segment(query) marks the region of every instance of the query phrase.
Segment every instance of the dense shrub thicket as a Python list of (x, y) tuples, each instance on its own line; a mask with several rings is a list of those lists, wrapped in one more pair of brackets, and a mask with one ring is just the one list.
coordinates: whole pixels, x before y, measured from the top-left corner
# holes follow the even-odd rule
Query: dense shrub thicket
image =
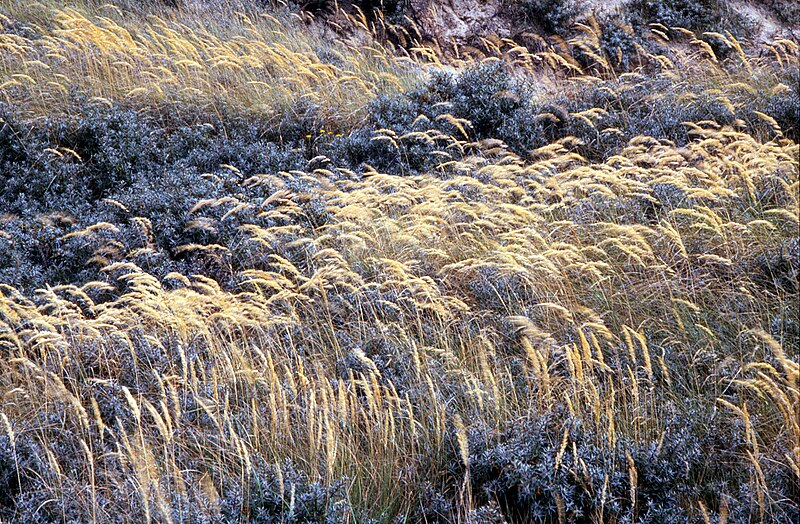
[[(595, 83), (579, 93), (543, 95), (532, 90), (530, 85), (512, 78), (498, 63), (472, 68), (457, 76), (447, 73), (439, 73), (423, 86), (400, 97), (377, 99), (373, 111), (375, 129), (391, 129), (401, 136), (438, 129), (446, 136), (457, 135), (469, 140), (499, 139), (520, 156), (566, 137), (574, 137), (575, 150), (590, 160), (600, 161), (616, 153), (633, 137), (645, 135), (683, 145), (693, 138), (687, 122), (714, 121), (721, 125), (736, 125), (767, 138), (775, 137), (775, 130), (757, 115), (756, 111), (771, 115), (785, 136), (797, 139), (800, 98), (798, 69), (786, 71), (770, 88), (756, 94), (735, 92), (728, 95), (696, 85), (676, 84), (669, 74), (635, 75), (617, 80)], [(370, 141), (372, 129), (354, 131), (350, 138), (333, 144), (331, 153), (344, 162), (363, 161), (380, 169), (395, 167), (413, 172), (430, 168), (438, 161), (429, 154), (433, 147), (430, 141), (415, 134), (402, 155), (391, 152), (386, 144)], [(593, 112), (589, 121), (584, 114)]]
[[(263, 137), (264, 127), (241, 116), (224, 121), (211, 115), (201, 122), (170, 122), (155, 114), (87, 104), (80, 118), (56, 118), (31, 125), (22, 122), (6, 107), (0, 122), (2, 179), (0, 206), (3, 210), (3, 230), (8, 235), (0, 263), (3, 282), (29, 289), (50, 284), (83, 281), (97, 276), (97, 271), (104, 263), (125, 258), (136, 249), (155, 248), (142, 253), (140, 263), (159, 274), (178, 269), (189, 270), (171, 254), (177, 246), (204, 237), (201, 231), (186, 230), (191, 206), (205, 198), (218, 198), (229, 193), (232, 186), (225, 180), (242, 176), (240, 172), (255, 173), (298, 168), (306, 164), (304, 143), (295, 139), (289, 147)], [(95, 242), (68, 234), (101, 222), (112, 224)], [(150, 221), (144, 233), (138, 217)], [(236, 172), (221, 166), (238, 166)]]

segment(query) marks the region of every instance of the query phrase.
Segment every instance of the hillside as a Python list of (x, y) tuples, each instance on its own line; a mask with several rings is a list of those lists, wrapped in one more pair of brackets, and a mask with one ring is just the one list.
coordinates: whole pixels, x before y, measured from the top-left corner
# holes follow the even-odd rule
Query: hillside
[(705, 1), (597, 3), (563, 0), (509, 2), (188, 0), (0, 2), (0, 522), (517, 523), (797, 522), (800, 518), (800, 56), (794, 3)]

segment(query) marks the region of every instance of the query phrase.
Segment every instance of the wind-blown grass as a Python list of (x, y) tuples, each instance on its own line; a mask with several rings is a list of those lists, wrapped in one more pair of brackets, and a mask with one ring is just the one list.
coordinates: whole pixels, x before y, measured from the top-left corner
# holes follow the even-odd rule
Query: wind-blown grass
[[(696, 116), (679, 97), (693, 71), (641, 71), (640, 87), (667, 85), (647, 99), (623, 96), (637, 76), (566, 79), (560, 97), (577, 105), (545, 112), (541, 101), (520, 101), (521, 88), (497, 66), (483, 64), (438, 87), (431, 85), (368, 105), (378, 90), (328, 91), (330, 84), (307, 81), (322, 111), (350, 132), (319, 131), (275, 145), (280, 139), (226, 118), (259, 113), (242, 95), (248, 72), (225, 75), (237, 83), (190, 95), (196, 103), (229, 103), (218, 124), (230, 128), (230, 141), (184, 124), (167, 130), (161, 150), (146, 138), (136, 144), (154, 155), (144, 161), (123, 148), (90, 161), (70, 148), (51, 148), (43, 158), (28, 150), (40, 128), (21, 117), (2, 130), (17, 140), (0, 156), (15, 187), (1, 192), (0, 242), (6, 273), (26, 255), (41, 266), (51, 248), (94, 271), (75, 271), (30, 293), (0, 282), (0, 517), (15, 522), (765, 522), (791, 522), (800, 516), (799, 228), (800, 214), (799, 148), (755, 95), (731, 101), (730, 121), (685, 121), (681, 131), (647, 125), (637, 105), (647, 103)], [(108, 148), (157, 132), (158, 98), (125, 97), (131, 84), (104, 96), (93, 89), (116, 89), (117, 79), (92, 72), (75, 89), (142, 112), (135, 125), (111, 110), (84, 114)], [(797, 67), (796, 45), (776, 44), (776, 63), (743, 57), (754, 69), (738, 92), (760, 81), (774, 87)], [(34, 115), (45, 111), (40, 98), (60, 111), (71, 106), (46, 97), (41, 78), (26, 88), (21, 77), (1, 92)], [(139, 63), (168, 59), (148, 47), (184, 25), (152, 20)], [(39, 223), (25, 214), (45, 213), (48, 199), (68, 208), (75, 192), (74, 210), (108, 205), (114, 212), (72, 217), (69, 209), (50, 209)], [(609, 107), (579, 107), (579, 85), (594, 97), (610, 92)], [(726, 78), (712, 57), (684, 60), (710, 73), (705, 81)], [(530, 117), (549, 133), (544, 144), (523, 135)], [(361, 130), (347, 117), (350, 105), (374, 113)], [(273, 79), (309, 77), (281, 62)], [(519, 142), (508, 144), (497, 135), (517, 123)], [(588, 139), (614, 132), (616, 141), (587, 148)], [(88, 173), (98, 178), (81, 201), (78, 196)], [(97, 173), (97, 165), (115, 166), (111, 183)], [(737, 121), (737, 114), (753, 110), (761, 123)], [(204, 86), (212, 77), (199, 82), (181, 76), (175, 85)], [(261, 115), (268, 120), (286, 109), (278, 103)], [(32, 173), (28, 192), (19, 173)], [(608, 132), (613, 118), (627, 125)], [(198, 186), (181, 190), (181, 179)]]
[[(208, 277), (170, 274), (161, 283), (128, 262), (105, 267), (111, 281), (42, 290), (32, 302), (6, 287), (2, 304), (7, 457), (15, 459), (22, 484), (17, 508), (59, 518), (137, 519), (256, 518), (290, 519), (323, 510), (353, 521), (405, 512), (419, 504), (417, 487), (429, 481), (451, 500), (453, 512), (468, 511), (470, 479), (476, 501), (498, 500), (508, 511), (587, 512), (599, 519), (625, 515), (660, 519), (648, 497), (665, 497), (673, 515), (687, 515), (723, 504), (740, 518), (793, 515), (797, 476), (797, 306), (797, 145), (760, 144), (741, 132), (696, 128), (699, 140), (680, 150), (642, 137), (604, 164), (591, 166), (556, 143), (529, 164), (508, 153), (497, 157), (477, 155), (443, 165), (440, 172), (410, 178), (374, 173), (355, 178), (338, 169), (256, 176), (241, 183), (259, 189), (261, 198), (202, 201), (192, 212), (213, 222), (233, 221), (248, 240), (239, 250), (218, 246), (184, 246), (207, 257), (246, 257), (236, 293), (224, 292)], [(506, 500), (514, 481), (469, 467), (471, 461), (500, 465), (514, 457), (475, 455), (470, 445), (484, 450), (545, 415), (563, 412), (563, 419), (550, 422), (555, 439), (534, 456), (554, 460), (539, 499)], [(641, 478), (670, 461), (681, 439), (692, 439), (715, 463), (696, 457), (679, 481), (689, 500), (673, 485), (651, 493), (624, 478)], [(703, 434), (707, 422), (720, 431), (742, 426), (742, 452), (714, 442), (723, 435)], [(325, 206), (326, 224), (305, 223), (309, 205)], [(308, 507), (290, 501), (300, 485), (310, 490)], [(301, 476), (275, 491), (284, 467)], [(94, 303), (92, 295), (109, 287), (116, 299)], [(684, 418), (695, 434), (681, 434), (670, 420)], [(583, 494), (565, 498), (561, 485)], [(712, 483), (720, 492), (706, 493), (702, 482)]]
[(0, 21), (12, 30), (2, 33), (0, 60), (0, 97), (20, 103), (37, 115), (73, 111), (72, 102), (77, 93), (103, 104), (119, 102), (138, 107), (165, 104), (180, 111), (191, 109), (198, 114), (213, 113), (231, 105), (256, 112), (261, 118), (278, 119), (285, 115), (310, 112), (318, 128), (348, 127), (364, 117), (364, 103), (378, 94), (396, 92), (407, 86), (410, 79), (389, 53), (376, 42), (348, 43), (326, 37), (324, 28), (303, 20), (286, 9), (234, 11), (235, 7), (211, 3), (194, 11), (148, 10), (137, 17), (110, 4), (82, 9), (37, 4), (35, 22), (21, 22), (3, 15)]

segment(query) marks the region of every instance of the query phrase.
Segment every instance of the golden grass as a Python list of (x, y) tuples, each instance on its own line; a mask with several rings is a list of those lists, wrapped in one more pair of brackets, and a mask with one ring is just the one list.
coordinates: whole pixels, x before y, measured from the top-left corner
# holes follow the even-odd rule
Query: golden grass
[[(744, 375), (735, 383), (755, 394), (738, 406), (719, 396), (731, 416), (745, 419), (753, 448), (748, 452), (763, 505), (770, 489), (759, 470), (778, 442), (792, 443), (786, 459), (797, 469), (797, 366), (780, 343), (764, 333), (777, 310), (797, 308), (739, 273), (727, 281), (718, 275), (759, 251), (797, 236), (797, 144), (763, 143), (733, 130), (696, 128), (702, 139), (680, 149), (641, 138), (604, 164), (592, 165), (557, 147), (531, 164), (508, 153), (499, 159), (478, 155), (444, 166), (441, 172), (411, 178), (381, 174), (336, 181), (319, 172), (255, 176), (245, 182), (282, 196), (262, 203), (262, 213), (287, 213), (308, 195), (323, 199), (334, 218), (322, 228), (240, 225), (256, 244), (279, 239), (288, 251), (272, 253), (272, 269), (242, 271), (240, 292), (230, 294), (203, 276), (168, 275), (172, 291), (130, 263), (107, 266), (121, 294), (112, 302), (95, 304), (89, 296), (96, 283), (42, 290), (35, 304), (6, 286), (0, 306), (4, 420), (38, 433), (49, 458), (44, 474), (56, 499), (68, 484), (91, 486), (80, 506), (100, 521), (107, 517), (95, 499), (127, 494), (115, 503), (143, 508), (145, 520), (170, 521), (178, 508), (200, 501), (211, 519), (219, 517), (219, 494), (233, 484), (247, 490), (257, 456), (271, 464), (290, 459), (324, 482), (349, 477), (354, 506), (366, 512), (407, 506), (418, 482), (444, 474), (436, 465), (445, 452), (448, 428), (454, 424), (462, 462), (468, 467), (469, 452), (462, 420), (485, 420), (496, 427), (562, 406), (601, 438), (596, 444), (613, 451), (623, 437), (639, 442), (660, 440), (664, 393), (694, 388), (704, 373), (700, 369), (666, 370), (669, 352), (702, 353), (704, 360), (738, 359)], [(630, 223), (635, 206), (648, 204), (659, 186), (683, 195), (680, 205), (656, 224)], [(84, 468), (68, 475), (50, 445), (65, 431)], [(411, 365), (397, 385), (372, 359), (378, 357)], [(737, 334), (754, 329), (769, 348), (748, 356), (748, 346)], [(773, 409), (783, 422), (756, 427), (747, 413)], [(242, 210), (241, 202), (230, 199), (196, 206), (194, 212), (230, 206), (229, 220)], [(560, 461), (569, 442), (566, 429), (555, 464), (582, 476), (581, 466)], [(62, 429), (32, 423), (40, 417), (62, 419)], [(524, 359), (523, 375), (509, 367), (518, 354)], [(289, 191), (287, 184), (302, 178), (306, 192)], [(636, 480), (632, 460), (619, 466)], [(303, 245), (304, 258), (288, 252)], [(773, 354), (781, 368), (764, 363)], [(506, 336), (516, 337), (510, 355)]]
[[(69, 111), (76, 95), (87, 97), (99, 104), (121, 103), (136, 106), (168, 103), (208, 110), (221, 110), (224, 104), (252, 110), (266, 119), (303, 111), (305, 106), (318, 109), (317, 127), (333, 130), (361, 121), (366, 102), (382, 93), (397, 93), (412, 82), (408, 72), (377, 42), (348, 43), (325, 36), (323, 28), (283, 10), (243, 12), (208, 11), (190, 12), (166, 9), (146, 17), (125, 13), (111, 4), (83, 9), (37, 4), (35, 22), (29, 24), (33, 34), (0, 33), (0, 97), (8, 102), (20, 103), (36, 115)], [(0, 4), (0, 19), (8, 23), (20, 16), (16, 2)]]
[[(20, 430), (39, 443), (43, 454), (38, 473), (52, 500), (70, 492), (86, 521), (179, 522), (191, 506), (212, 522), (221, 518), (224, 499), (236, 490), (238, 516), (249, 519), (257, 469), (291, 462), (324, 486), (348, 478), (349, 522), (410, 511), (418, 502), (420, 485), (449, 478), (448, 453), (455, 452), (463, 471), (453, 496), (463, 521), (471, 508), (469, 427), (481, 421), (498, 434), (518, 421), (561, 410), (582, 424), (598, 448), (611, 454), (623, 445), (626, 459), (615, 466), (629, 480), (629, 504), (636, 515), (638, 472), (627, 443), (660, 443), (665, 437), (664, 418), (674, 399), (696, 396), (716, 400), (724, 416), (742, 421), (749, 446), (739, 458), (752, 483), (762, 518), (769, 513), (771, 488), (763, 470), (778, 460), (800, 477), (800, 439), (797, 352), (790, 338), (768, 334), (776, 319), (798, 318), (797, 293), (756, 279), (756, 257), (799, 240), (798, 145), (786, 139), (763, 142), (734, 128), (688, 122), (695, 140), (683, 148), (642, 136), (603, 163), (594, 165), (570, 150), (573, 138), (543, 147), (524, 159), (492, 143), (468, 143), (466, 123), (448, 115), (456, 137), (433, 131), (400, 136), (389, 128), (376, 133), (400, 152), (416, 140), (442, 144), (442, 163), (430, 173), (408, 177), (369, 171), (361, 175), (335, 168), (256, 175), (240, 183), (267, 196), (249, 201), (241, 195), (197, 202), (189, 228), (213, 228), (217, 221), (232, 221), (267, 265), (257, 264), (224, 246), (187, 244), (176, 251), (238, 258), (237, 290), (225, 291), (209, 277), (171, 273), (161, 282), (133, 264), (99, 261), (109, 281), (42, 289), (33, 300), (0, 283), (0, 415), (16, 461)], [(405, 86), (406, 78), (385, 50), (340, 44), (326, 50), (341, 60), (339, 66), (319, 59), (320, 36), (289, 21), (238, 15), (224, 31), (162, 17), (134, 24), (111, 8), (103, 18), (68, 9), (56, 11), (38, 39), (0, 34), (0, 95), (43, 113), (68, 108), (71, 89), (103, 101), (178, 102), (212, 106), (227, 101), (278, 116), (306, 98), (320, 107), (325, 127), (359, 118), (367, 98)], [(555, 468), (591, 485), (587, 465), (578, 459), (567, 418), (552, 457)], [(530, 57), (517, 48), (507, 51), (529, 61), (577, 71), (562, 52)], [(298, 219), (312, 198), (321, 203), (330, 219), (322, 226)], [(279, 499), (293, 508), (296, 486), (280, 482)], [(89, 237), (113, 224), (100, 223), (68, 235)], [(117, 297), (105, 303), (92, 298), (100, 288)], [(591, 125), (600, 110), (576, 115)], [(725, 365), (737, 367), (734, 378), (717, 372)], [(145, 238), (155, 225), (138, 218)], [(594, 53), (591, 40), (571, 43)], [(245, 220), (254, 213), (274, 226)], [(686, 501), (707, 516), (704, 502)], [(606, 502), (606, 485), (592, 487)], [(565, 518), (564, 500), (558, 499), (559, 519)], [(612, 70), (596, 55), (604, 75)], [(664, 212), (648, 212), (667, 202)]]

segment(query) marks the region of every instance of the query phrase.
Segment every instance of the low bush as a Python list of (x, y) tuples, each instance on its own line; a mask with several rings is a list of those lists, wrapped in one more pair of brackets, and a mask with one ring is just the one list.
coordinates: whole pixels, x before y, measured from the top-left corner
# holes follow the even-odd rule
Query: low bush
[[(687, 122), (714, 121), (720, 125), (743, 125), (766, 140), (779, 136), (755, 112), (770, 115), (785, 136), (797, 139), (800, 101), (796, 67), (788, 67), (763, 80), (769, 85), (759, 90), (722, 91), (711, 85), (691, 84), (689, 80), (678, 81), (671, 71), (627, 75), (619, 79), (592, 83), (575, 92), (568, 90), (544, 96), (530, 85), (509, 75), (499, 63), (475, 66), (457, 76), (440, 72), (423, 86), (401, 96), (380, 98), (373, 104), (371, 128), (356, 132), (327, 151), (345, 166), (355, 160), (368, 163), (380, 170), (408, 169), (417, 172), (434, 167), (443, 158), (430, 154), (437, 149), (446, 148), (448, 154), (458, 156), (458, 149), (450, 142), (429, 138), (439, 132), (438, 136), (454, 136), (467, 142), (498, 138), (520, 156), (567, 137), (575, 137), (575, 150), (590, 160), (600, 161), (615, 154), (635, 136), (647, 136), (681, 145), (692, 140)], [(373, 132), (386, 128), (405, 138), (402, 150), (382, 140), (375, 144)]]
[(667, 2), (662, 2), (651, 0), (631, 0), (624, 5), (625, 9), (633, 21), (644, 25), (652, 23), (657, 23), (669, 28), (678, 27), (700, 32), (730, 30), (741, 22), (727, 2), (720, 0), (682, 0)]
[[(2, 108), (0, 159), (1, 170), (0, 208), (5, 212), (0, 221), (8, 238), (0, 240), (10, 246), (0, 255), (0, 272), (3, 282), (30, 289), (49, 283), (79, 282), (98, 277), (101, 263), (122, 259), (137, 249), (156, 249), (139, 262), (159, 274), (180, 268), (189, 269), (186, 262), (179, 263), (172, 252), (177, 246), (197, 239), (198, 230), (186, 229), (191, 207), (200, 200), (228, 195), (232, 188), (230, 181), (249, 174), (296, 168), (306, 165), (305, 139), (294, 138), (284, 145), (262, 137), (276, 128), (239, 116), (223, 119), (209, 115), (205, 122), (163, 121), (157, 113), (144, 113), (120, 107), (110, 109), (86, 104), (84, 114), (76, 118), (56, 117), (33, 124), (21, 120), (9, 107)], [(76, 234), (94, 223), (112, 224), (101, 234)], [(147, 220), (150, 238), (143, 240), (140, 218)], [(219, 240), (216, 234), (206, 234), (205, 241)], [(99, 266), (89, 262), (96, 255)]]
[(534, 25), (551, 34), (567, 34), (571, 31), (571, 27), (586, 10), (588, 3), (584, 0), (524, 0), (520, 1), (505, 1), (506, 6), (512, 13), (519, 14), (524, 21)]
[[(733, 522), (747, 522), (760, 518), (754, 511), (757, 503), (747, 481), (736, 473), (744, 466), (740, 450), (747, 446), (738, 428), (703, 408), (683, 406), (688, 411), (664, 413), (663, 432), (658, 441), (619, 442), (610, 450), (596, 444), (607, 439), (602, 435), (593, 435), (577, 421), (570, 421), (568, 413), (550, 413), (541, 417), (517, 422), (505, 433), (500, 435), (476, 426), (470, 434), (470, 479), (475, 499), (481, 505), (496, 500), (509, 522), (603, 521), (652, 523), (701, 521), (699, 506), (688, 510), (685, 501), (700, 501), (714, 517), (724, 512)], [(787, 490), (773, 509), (775, 518), (795, 519), (799, 516), (797, 507), (790, 502), (793, 495), (789, 470), (783, 470), (781, 483)], [(631, 504), (631, 475), (635, 471), (635, 503)]]

